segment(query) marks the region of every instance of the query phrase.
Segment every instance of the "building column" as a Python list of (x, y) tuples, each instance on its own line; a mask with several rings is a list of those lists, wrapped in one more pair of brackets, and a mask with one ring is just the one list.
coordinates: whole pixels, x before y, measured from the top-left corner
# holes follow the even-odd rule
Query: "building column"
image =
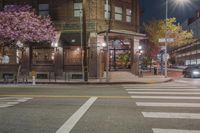
[(97, 45), (97, 34), (95, 32), (91, 32), (93, 33), (90, 33), (89, 41), (88, 45), (89, 43), (89, 58), (88, 56), (89, 60), (89, 67), (88, 65), (89, 69), (89, 77), (92, 78), (97, 78), (98, 76), (98, 60)]
[(30, 54), (30, 47), (26, 47), (24, 53), (23, 52), (22, 64), (21, 68), (22, 66), (21, 71), (21, 72), (28, 75), (30, 71), (30, 65), (31, 61), (30, 56), (31, 52)]
[(62, 76), (63, 74), (63, 48), (61, 47), (57, 47), (56, 49), (55, 47), (54, 53), (55, 51), (55, 56), (54, 58), (55, 62), (54, 60), (55, 72), (56, 76)]
[(137, 52), (140, 50), (138, 49), (139, 43), (139, 39), (133, 38), (131, 40), (132, 44), (131, 45), (131, 72), (136, 75), (138, 75), (139, 69), (139, 62)]

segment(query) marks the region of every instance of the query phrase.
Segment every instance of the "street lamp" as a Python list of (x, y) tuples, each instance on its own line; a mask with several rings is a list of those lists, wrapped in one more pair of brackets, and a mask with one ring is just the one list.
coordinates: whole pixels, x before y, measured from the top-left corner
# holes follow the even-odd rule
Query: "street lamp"
[(138, 62), (138, 76), (141, 77), (142, 77), (143, 73), (142, 75), (142, 72), (140, 64), (140, 60), (141, 56), (144, 52), (142, 49), (142, 46), (140, 44), (138, 47), (138, 51), (136, 52), (137, 56), (138, 60), (137, 58)]
[[(168, 8), (169, 0), (166, 0), (166, 14), (165, 18), (166, 16), (165, 21), (165, 77), (167, 77), (167, 52), (168, 38), (167, 40), (168, 36), (167, 29), (168, 31), (167, 27), (168, 13)], [(175, 0), (176, 4), (181, 4), (182, 5), (189, 2), (191, 0)]]

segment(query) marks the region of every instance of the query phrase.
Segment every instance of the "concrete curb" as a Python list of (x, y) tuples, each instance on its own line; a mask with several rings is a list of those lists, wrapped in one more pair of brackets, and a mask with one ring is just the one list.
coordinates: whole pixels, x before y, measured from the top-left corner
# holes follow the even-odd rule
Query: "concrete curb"
[[(169, 79), (164, 81), (157, 81), (141, 82), (136, 81), (130, 82), (36, 82), (36, 84), (53, 84), (51, 85), (55, 84), (59, 84), (63, 85), (67, 84), (72, 85), (82, 85), (80, 84), (86, 85), (90, 85), (94, 84), (99, 85), (104, 84), (108, 85), (115, 84), (153, 84), (166, 83), (174, 81), (174, 79), (170, 79), (172, 78)], [(24, 83), (20, 82), (17, 84), (32, 84), (32, 82), (30, 82)], [(5, 84), (3, 85), (10, 84), (12, 83), (8, 83), (0, 82), (0, 84)]]

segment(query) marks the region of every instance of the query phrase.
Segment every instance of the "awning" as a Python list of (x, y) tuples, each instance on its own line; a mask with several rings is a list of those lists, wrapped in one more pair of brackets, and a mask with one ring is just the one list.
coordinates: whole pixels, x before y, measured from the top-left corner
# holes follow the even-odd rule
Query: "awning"
[[(141, 40), (143, 39), (147, 39), (147, 38), (146, 34), (143, 34), (131, 31), (123, 30), (110, 30), (109, 32), (109, 36), (121, 35), (132, 36), (136, 37)], [(98, 33), (99, 35), (104, 34), (108, 31), (106, 30)]]

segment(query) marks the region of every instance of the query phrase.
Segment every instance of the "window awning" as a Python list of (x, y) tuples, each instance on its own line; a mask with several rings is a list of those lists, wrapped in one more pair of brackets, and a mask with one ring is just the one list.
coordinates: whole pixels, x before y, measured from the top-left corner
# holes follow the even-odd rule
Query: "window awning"
[[(113, 29), (109, 31), (109, 36), (123, 35), (128, 36), (132, 36), (142, 40), (143, 39), (147, 39), (147, 38), (146, 34), (143, 34), (131, 31), (123, 30), (117, 30)], [(106, 30), (98, 33), (99, 35), (104, 34), (107, 32)]]

